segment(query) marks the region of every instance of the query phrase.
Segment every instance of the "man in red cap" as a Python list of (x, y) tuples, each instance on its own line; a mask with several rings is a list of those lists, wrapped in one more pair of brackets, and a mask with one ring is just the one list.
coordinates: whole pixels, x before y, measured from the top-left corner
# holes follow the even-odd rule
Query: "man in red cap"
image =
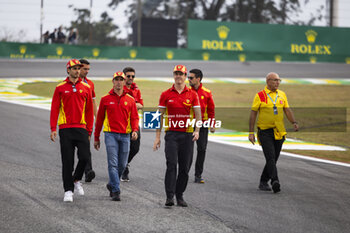
[(159, 149), (161, 143), (160, 139), (164, 113), (166, 112), (165, 121), (166, 128), (165, 143), (166, 170), (165, 181), (166, 201), (165, 206), (174, 206), (174, 196), (176, 196), (178, 206), (184, 207), (188, 206), (183, 198), (183, 194), (187, 186), (189, 175), (188, 175), (192, 161), (194, 141), (198, 140), (200, 127), (196, 127), (193, 131), (193, 127), (187, 124), (193, 117), (193, 113), (194, 111), (196, 121), (201, 120), (201, 109), (197, 93), (186, 86), (185, 83), (187, 72), (186, 66), (181, 65), (176, 65), (173, 71), (174, 83), (172, 87), (162, 93), (160, 97), (158, 109), (161, 115), (161, 127), (156, 130), (156, 137), (154, 143), (153, 150)]
[[(143, 107), (143, 101), (140, 90), (134, 81), (135, 77), (135, 69), (131, 67), (125, 67), (123, 70), (124, 75), (125, 73), (126, 80), (124, 88), (125, 91), (132, 96), (133, 96), (136, 102), (137, 110), (141, 110)], [(128, 159), (128, 163), (122, 175), (121, 180), (121, 181), (125, 182), (129, 182), (129, 169), (130, 163), (135, 156), (138, 152), (140, 147), (140, 130), (137, 132), (138, 136), (137, 140), (131, 140), (130, 143), (130, 149)]]
[[(59, 127), (60, 142), (62, 161), (62, 170), (63, 184), (65, 192), (64, 199), (65, 202), (73, 202), (73, 192), (76, 192), (80, 195), (84, 195), (84, 191), (80, 182), (83, 175), (87, 160), (90, 153), (90, 136), (92, 132), (93, 124), (93, 107), (92, 96), (90, 86), (82, 81), (80, 74), (81, 63), (76, 59), (71, 59), (66, 65), (68, 76), (65, 81), (57, 85), (52, 100), (50, 120), (51, 132), (50, 139), (55, 142), (57, 135), (56, 127), (58, 123)], [(78, 162), (73, 175), (72, 174), (74, 166), (74, 158), (75, 146), (78, 150)]]
[(103, 124), (108, 163), (108, 167), (109, 181), (106, 188), (109, 190), (113, 201), (120, 201), (120, 178), (126, 166), (130, 147), (130, 132), (131, 134), (131, 140), (137, 140), (137, 135), (139, 118), (134, 98), (124, 91), (125, 79), (125, 74), (122, 72), (116, 72), (113, 77), (113, 87), (106, 96), (102, 97), (99, 106), (95, 128), (95, 139), (94, 146), (97, 151), (100, 147), (100, 134)]

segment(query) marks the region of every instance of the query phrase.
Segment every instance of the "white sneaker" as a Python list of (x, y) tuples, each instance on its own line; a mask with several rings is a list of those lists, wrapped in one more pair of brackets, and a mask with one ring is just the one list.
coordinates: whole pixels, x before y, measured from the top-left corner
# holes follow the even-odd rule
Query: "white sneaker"
[(66, 191), (64, 195), (64, 197), (63, 201), (66, 202), (73, 202), (73, 192), (71, 191)]
[(80, 181), (78, 181), (74, 183), (74, 192), (76, 192), (80, 195), (84, 195), (84, 191), (82, 185)]

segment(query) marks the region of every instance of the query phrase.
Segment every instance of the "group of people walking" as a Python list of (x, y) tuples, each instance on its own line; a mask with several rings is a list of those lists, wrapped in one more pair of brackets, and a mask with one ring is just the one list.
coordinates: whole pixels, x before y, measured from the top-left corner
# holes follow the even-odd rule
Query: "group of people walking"
[[(99, 107), (97, 112), (96, 96), (93, 82), (86, 77), (90, 69), (90, 65), (88, 61), (84, 59), (79, 60), (73, 59), (68, 62), (66, 66), (68, 77), (62, 83), (58, 84), (55, 90), (52, 101), (50, 120), (51, 128), (51, 140), (55, 141), (57, 134), (57, 124), (59, 125), (59, 129), (62, 163), (62, 172), (64, 191), (65, 189), (64, 201), (73, 202), (73, 195), (76, 191), (79, 195), (84, 195), (81, 180), (85, 171), (85, 182), (91, 182), (95, 177), (95, 173), (92, 167), (91, 159), (90, 142), (93, 127), (94, 115), (96, 119), (94, 143), (94, 147), (98, 150), (100, 147), (99, 135), (103, 124), (108, 161), (109, 181), (106, 188), (110, 189), (112, 200), (120, 200), (119, 178), (125, 169), (130, 151), (132, 154), (129, 159), (134, 156), (138, 152), (140, 143), (134, 143), (130, 144), (130, 139), (137, 141), (139, 130), (138, 126), (139, 118), (137, 110), (143, 108), (143, 104), (140, 92), (137, 96), (138, 91), (136, 84), (132, 85), (127, 85), (125, 81), (128, 76), (133, 80), (135, 76), (135, 70), (130, 67), (125, 68), (124, 72), (119, 71), (114, 74), (112, 79), (113, 87), (108, 94), (101, 99)], [(76, 168), (74, 169), (75, 148), (77, 147), (78, 161)]]
[[(56, 87), (52, 100), (50, 120), (51, 132), (50, 139), (55, 142), (57, 135), (57, 124), (59, 128), (63, 185), (65, 192), (63, 202), (73, 202), (73, 194), (84, 195), (81, 181), (85, 172), (85, 182), (90, 182), (95, 178), (96, 172), (92, 169), (90, 143), (95, 116), (94, 147), (98, 151), (101, 145), (100, 134), (103, 128), (107, 156), (109, 180), (106, 186), (112, 201), (120, 201), (120, 181), (129, 182), (129, 164), (140, 148), (139, 110), (142, 110), (144, 105), (140, 90), (134, 81), (136, 71), (130, 66), (114, 73), (112, 78), (113, 88), (102, 98), (97, 109), (95, 90), (93, 82), (87, 78), (90, 68), (90, 63), (84, 59), (71, 59), (66, 66), (68, 77)], [(196, 140), (197, 146), (194, 183), (205, 183), (202, 176), (208, 138), (208, 131), (215, 133), (215, 128), (193, 127), (185, 124), (174, 124), (174, 122), (186, 121), (192, 119), (199, 121), (215, 120), (215, 106), (211, 91), (202, 85), (203, 73), (198, 69), (193, 69), (188, 72), (184, 65), (176, 65), (173, 70), (174, 83), (171, 88), (162, 92), (159, 100), (158, 111), (160, 115), (161, 127), (157, 129), (153, 149), (159, 150), (161, 142), (162, 123), (166, 121), (165, 146), (166, 172), (164, 181), (166, 196), (165, 206), (174, 206), (176, 197), (177, 206), (188, 207), (183, 195), (187, 186), (190, 168), (192, 164), (194, 143)], [(271, 181), (273, 192), (280, 192), (280, 186), (277, 174), (276, 164), (285, 136), (285, 130), (283, 124), (283, 109), (289, 121), (293, 123), (296, 131), (298, 126), (290, 109), (285, 93), (277, 89), (280, 82), (279, 74), (269, 73), (266, 78), (267, 84), (264, 90), (258, 93), (254, 99), (249, 125), (250, 129), (249, 140), (255, 144), (254, 127), (256, 118), (259, 112), (258, 124), (258, 140), (262, 146), (266, 160), (266, 164), (260, 179), (259, 190), (272, 190), (267, 182)], [(74, 169), (75, 148), (77, 148), (78, 163)], [(187, 78), (191, 87), (187, 87), (185, 82)]]

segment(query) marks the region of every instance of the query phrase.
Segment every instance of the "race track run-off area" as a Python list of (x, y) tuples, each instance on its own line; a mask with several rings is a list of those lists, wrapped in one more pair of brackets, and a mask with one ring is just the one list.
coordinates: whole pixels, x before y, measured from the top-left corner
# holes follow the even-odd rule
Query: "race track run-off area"
[[(51, 99), (43, 97), (31, 95), (18, 90), (19, 86), (25, 83), (46, 82), (57, 82), (61, 80), (61, 78), (26, 78), (22, 79), (0, 79), (0, 100), (12, 103), (50, 110), (51, 103)], [(260, 145), (253, 145), (247, 140), (248, 136), (247, 132), (240, 132), (223, 130), (225, 131), (220, 133), (220, 129), (217, 133), (209, 135), (209, 141), (248, 148), (257, 150), (261, 150)], [(316, 150), (336, 150), (343, 151), (346, 149), (341, 147), (308, 142), (292, 139), (287, 139), (283, 146), (283, 149), (293, 149)], [(343, 85), (349, 85), (350, 81), (345, 79), (334, 80), (318, 79), (284, 79), (284, 82), (288, 84), (304, 84)], [(242, 84), (257, 83), (264, 83), (265, 79), (239, 78), (226, 78), (222, 79), (214, 78), (204, 80), (205, 83), (238, 83)], [(153, 78), (154, 81), (172, 82), (172, 78)], [(111, 79), (107, 78), (96, 78), (93, 80), (106, 81)], [(288, 153), (285, 155), (289, 156), (292, 154)], [(142, 80), (142, 78), (138, 78), (138, 80)], [(324, 162), (329, 162), (325, 160)], [(141, 121), (140, 125), (142, 125)]]
[[(283, 152), (278, 162), (278, 168), (281, 184), (282, 193), (263, 192), (258, 190), (258, 183), (265, 160), (259, 145), (252, 146), (247, 139), (247, 132), (236, 132), (225, 130), (218, 130), (214, 135), (210, 133), (204, 172), (205, 184), (197, 184), (193, 182), (194, 169), (192, 164), (188, 185), (184, 197), (189, 204), (188, 208), (174, 207), (169, 209), (164, 207), (165, 198), (164, 185), (165, 164), (163, 132), (160, 150), (153, 152), (152, 147), (155, 136), (155, 132), (143, 132), (141, 138), (141, 150), (130, 165), (130, 182), (121, 184), (121, 203), (111, 202), (105, 187), (108, 180), (106, 153), (103, 143), (99, 152), (91, 148), (93, 164), (96, 176), (92, 183), (83, 183), (86, 195), (81, 197), (75, 195), (73, 203), (63, 203), (63, 193), (59, 142), (49, 142), (49, 114), (51, 99), (23, 93), (17, 89), (21, 84), (36, 82), (57, 82), (63, 78), (0, 78), (1, 137), (0, 172), (2, 179), (0, 186), (0, 232), (292, 232), (347, 232), (350, 227), (350, 194), (349, 164), (324, 160)], [(315, 150), (345, 150), (345, 148), (287, 139), (283, 147), (292, 149), (302, 147)], [(288, 82), (344, 84), (350, 84), (349, 79), (334, 79), (330, 80), (309, 78), (282, 80)], [(237, 79), (233, 78), (218, 79), (212, 78), (205, 81), (214, 82), (262, 83), (265, 79), (241, 78)], [(171, 82), (171, 78), (153, 78), (153, 80)], [(111, 80), (102, 77), (95, 80)]]

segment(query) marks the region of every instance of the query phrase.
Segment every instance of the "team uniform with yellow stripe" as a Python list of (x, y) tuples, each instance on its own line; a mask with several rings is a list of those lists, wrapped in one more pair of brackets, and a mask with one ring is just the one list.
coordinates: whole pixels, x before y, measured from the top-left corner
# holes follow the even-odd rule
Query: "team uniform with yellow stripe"
[(91, 135), (93, 126), (93, 106), (91, 90), (89, 85), (83, 82), (81, 78), (74, 84), (67, 77), (65, 81), (57, 85), (53, 97), (51, 107), (50, 121), (51, 131), (56, 131), (57, 125), (59, 125), (59, 129), (70, 128), (83, 128), (87, 130), (90, 136)]
[(85, 83), (89, 85), (91, 89), (92, 93), (92, 99), (95, 99), (96, 97), (95, 91), (94, 84), (91, 80), (86, 77), (83, 79), (84, 83)]
[[(196, 92), (197, 92), (199, 99), (201, 108), (201, 112), (202, 120), (205, 121), (209, 119), (210, 119), (210, 121), (215, 123), (215, 106), (212, 94), (210, 90), (206, 88), (200, 83), (198, 89), (192, 88), (193, 87), (190, 88)], [(208, 139), (208, 128), (202, 127), (201, 128), (199, 134), (199, 138), (196, 142), (197, 146), (197, 155), (195, 165), (195, 180), (199, 180), (200, 183), (203, 183), (202, 175), (204, 168), (204, 164)]]
[[(52, 132), (56, 131), (58, 122), (59, 127), (60, 145), (61, 151), (63, 184), (65, 192), (69, 191), (74, 192), (74, 181), (80, 181), (83, 175), (86, 163), (90, 155), (90, 146), (89, 135), (91, 135), (93, 126), (93, 104), (90, 86), (84, 82), (79, 78), (75, 84), (72, 83), (67, 76), (67, 79), (61, 83), (57, 85), (52, 100), (50, 118), (50, 126)], [(78, 150), (78, 162), (73, 174), (75, 151), (76, 147)], [(81, 64), (75, 61), (74, 66)], [(72, 61), (67, 64), (68, 67)]]
[(201, 112), (202, 120), (205, 121), (209, 119), (215, 119), (215, 105), (213, 99), (213, 97), (211, 91), (203, 86), (201, 82), (200, 85), (197, 90), (191, 87), (192, 90), (196, 92), (197, 92), (198, 95), (201, 108)]
[(143, 106), (144, 105), (140, 90), (135, 82), (133, 82), (130, 87), (129, 89), (125, 84), (124, 89), (125, 91), (132, 96), (133, 96), (136, 102), (136, 103), (140, 103)]
[[(129, 181), (129, 176), (128, 178), (129, 170), (129, 165), (130, 163), (139, 151), (140, 147), (141, 131), (140, 133), (140, 130), (137, 132), (138, 136), (136, 140), (131, 140), (130, 143), (130, 149), (128, 157), (128, 164), (125, 169), (122, 176), (122, 181)], [(141, 91), (140, 90), (135, 82), (133, 82), (130, 86), (130, 88), (128, 88), (125, 84), (124, 89), (128, 94), (129, 94), (134, 97), (136, 103), (138, 103), (144, 106), (143, 100), (141, 95)]]
[(122, 95), (118, 96), (112, 88), (106, 96), (102, 97), (100, 103), (95, 126), (95, 141), (99, 141), (100, 132), (103, 124), (104, 128), (103, 131), (106, 132), (120, 133), (127, 134), (138, 131), (138, 127), (139, 118), (136, 106), (136, 103), (133, 97), (124, 91)]

